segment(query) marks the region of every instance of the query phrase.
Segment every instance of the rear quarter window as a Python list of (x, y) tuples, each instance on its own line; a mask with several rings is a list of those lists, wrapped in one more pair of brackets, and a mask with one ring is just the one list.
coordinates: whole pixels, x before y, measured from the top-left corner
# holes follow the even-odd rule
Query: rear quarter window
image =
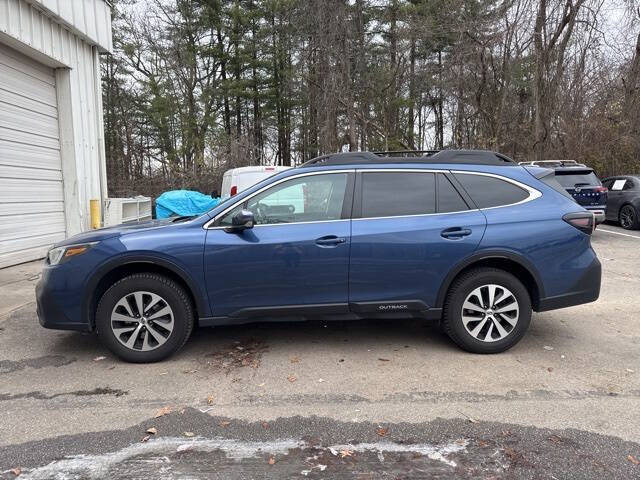
[(507, 181), (494, 177), (482, 175), (455, 173), (455, 177), (466, 191), (479, 208), (489, 208), (514, 204), (523, 201), (529, 197), (529, 192), (522, 188)]

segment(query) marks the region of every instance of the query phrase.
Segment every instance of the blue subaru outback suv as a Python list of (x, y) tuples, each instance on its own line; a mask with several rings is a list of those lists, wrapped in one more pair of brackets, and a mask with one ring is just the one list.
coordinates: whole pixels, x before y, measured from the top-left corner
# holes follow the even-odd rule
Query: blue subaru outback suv
[(204, 326), (239, 324), (265, 319), (297, 319), (422, 318), (439, 320), (449, 337), (467, 352), (496, 353), (512, 347), (524, 336), (533, 313), (595, 301), (599, 296), (601, 267), (589, 241), (594, 227), (594, 216), (567, 196), (550, 170), (533, 166), (521, 167), (503, 155), (491, 152), (450, 150), (437, 152), (343, 153), (324, 156), (270, 177), (198, 217), (163, 220), (91, 231), (70, 238), (50, 249), (37, 290), (38, 320), (46, 328), (94, 331), (117, 356), (132, 362), (158, 361), (177, 351), (188, 339), (195, 325)]

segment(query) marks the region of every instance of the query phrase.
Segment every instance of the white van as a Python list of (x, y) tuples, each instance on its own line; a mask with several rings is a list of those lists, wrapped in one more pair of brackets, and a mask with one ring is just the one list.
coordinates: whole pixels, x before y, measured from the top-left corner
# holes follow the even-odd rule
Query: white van
[(287, 166), (250, 166), (231, 169), (224, 173), (220, 194), (222, 199), (232, 196), (277, 173), (292, 168)]

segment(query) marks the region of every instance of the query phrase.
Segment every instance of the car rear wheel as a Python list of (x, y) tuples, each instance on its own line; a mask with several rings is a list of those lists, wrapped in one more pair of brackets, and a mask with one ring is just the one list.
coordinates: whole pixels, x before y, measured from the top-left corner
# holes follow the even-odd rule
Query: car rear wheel
[(511, 348), (522, 338), (530, 323), (532, 312), (531, 301), (528, 291), (517, 278), (505, 271), (492, 268), (478, 268), (464, 274), (455, 280), (449, 291), (445, 304), (443, 318), (443, 327), (448, 336), (463, 349), (475, 353), (499, 353)]
[(96, 325), (99, 336), (105, 345), (120, 358), (129, 362), (144, 363), (159, 361), (174, 353), (184, 345), (192, 332), (194, 321), (193, 309), (188, 296), (184, 289), (171, 279), (158, 274), (144, 273), (125, 277), (111, 286), (102, 297), (96, 310)]
[(619, 215), (619, 222), (622, 228), (629, 230), (634, 230), (640, 228), (640, 222), (638, 217), (638, 213), (635, 208), (631, 205), (624, 205), (621, 209)]

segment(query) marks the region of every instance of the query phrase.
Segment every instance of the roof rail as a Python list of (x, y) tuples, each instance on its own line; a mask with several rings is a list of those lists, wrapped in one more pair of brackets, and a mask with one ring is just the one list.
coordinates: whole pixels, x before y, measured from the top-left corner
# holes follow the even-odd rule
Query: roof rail
[(520, 162), (517, 164), (524, 166), (528, 165), (529, 166), (554, 167), (562, 167), (566, 166), (569, 167), (573, 166), (578, 167), (586, 167), (586, 164), (579, 163), (574, 160), (541, 160), (539, 161), (532, 161)]
[(514, 166), (518, 164), (508, 157), (492, 151), (476, 150), (404, 150), (400, 151), (370, 152), (342, 152), (323, 155), (312, 159), (300, 165), (300, 167), (318, 166), (387, 163), (445, 163), (491, 165)]

